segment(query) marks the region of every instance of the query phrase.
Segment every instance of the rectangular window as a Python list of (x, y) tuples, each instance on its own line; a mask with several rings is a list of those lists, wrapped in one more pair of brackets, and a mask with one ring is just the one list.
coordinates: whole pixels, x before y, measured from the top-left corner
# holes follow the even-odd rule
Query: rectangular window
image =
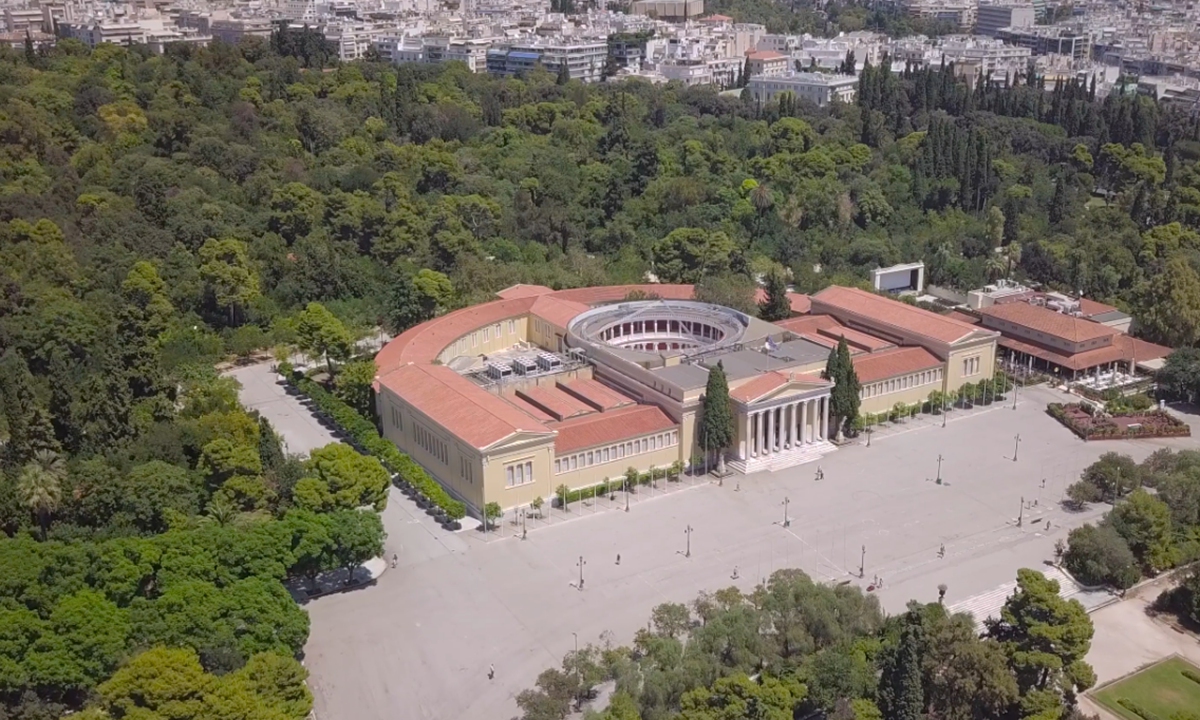
[(511, 335), (516, 332), (516, 321), (510, 319), (508, 322), (508, 331)]
[(602, 451), (602, 458), (601, 462), (609, 462), (609, 449), (605, 447)]
[(487, 343), (490, 339), (490, 327), (485, 327), (483, 330), (483, 342)]
[(587, 454), (587, 465), (590, 466), (594, 463), (594, 452), (590, 451)]
[(493, 327), (495, 336), (499, 340), (502, 336), (501, 331), (502, 327), (500, 323), (496, 323)]
[(557, 474), (561, 472), (561, 460), (555, 460), (555, 473)]
[(506, 484), (510, 487), (514, 485), (514, 480), (515, 474), (513, 466), (507, 466), (505, 470), (506, 470)]
[(578, 456), (572, 456), (570, 460), (570, 469), (573, 471), (577, 469), (578, 465)]

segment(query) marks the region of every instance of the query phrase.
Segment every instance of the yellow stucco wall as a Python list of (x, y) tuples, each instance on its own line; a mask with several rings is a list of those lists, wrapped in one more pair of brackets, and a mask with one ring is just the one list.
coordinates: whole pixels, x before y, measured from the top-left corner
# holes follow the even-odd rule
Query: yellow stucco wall
[[(496, 502), (505, 510), (532, 502), (534, 498), (541, 497), (547, 502), (551, 499), (556, 482), (552, 472), (553, 452), (553, 441), (549, 440), (490, 454), (486, 458), (483, 470), (484, 480), (484, 498), (486, 502)], [(533, 469), (533, 480), (509, 486), (507, 479), (507, 468), (514, 467), (514, 477), (518, 477), (515, 468), (520, 464)]]
[(994, 340), (989, 341), (962, 348), (952, 350), (946, 362), (946, 370), (947, 378), (946, 389), (953, 391), (958, 389), (967, 383), (974, 383), (993, 377), (995, 368), (996, 344)]
[(529, 341), (529, 319), (525, 316), (500, 321), (468, 333), (450, 343), (438, 356), (439, 361), (445, 364), (459, 356), (476, 356), (498, 352), (507, 349), (520, 342)]
[[(645, 473), (650, 467), (667, 468), (678, 460), (686, 461), (682, 456), (682, 446), (679, 442), (679, 430), (667, 430), (595, 448), (574, 451), (554, 458), (561, 463), (572, 464), (574, 468), (555, 474), (554, 488), (563, 483), (572, 489), (591, 486), (608, 479), (616, 479), (623, 475), (630, 466)], [(614, 455), (613, 451), (623, 445), (628, 446), (646, 439), (649, 446), (650, 438), (663, 437), (664, 447), (621, 456), (619, 451)], [(610, 458), (607, 462), (595, 459), (597, 450), (602, 453), (607, 447)], [(587, 466), (584, 460), (590, 452), (593, 457), (593, 464)]]

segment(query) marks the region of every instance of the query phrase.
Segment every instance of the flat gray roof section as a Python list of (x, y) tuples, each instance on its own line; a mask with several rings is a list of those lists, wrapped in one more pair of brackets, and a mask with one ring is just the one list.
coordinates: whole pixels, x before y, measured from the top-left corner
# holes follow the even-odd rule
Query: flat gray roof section
[(1104, 323), (1116, 320), (1123, 320), (1131, 318), (1128, 314), (1118, 310), (1114, 310), (1090, 317), (1090, 319), (1097, 322)]
[(704, 387), (707, 383), (708, 372), (706, 368), (695, 364), (680, 364), (656, 369), (654, 374), (666, 382), (685, 391)]
[(804, 339), (797, 339), (783, 343), (775, 350), (769, 354), (754, 350), (745, 349), (708, 357), (702, 362), (706, 367), (713, 367), (719, 361), (723, 364), (727, 377), (732, 380), (743, 379), (767, 372), (810, 365), (827, 359), (829, 352), (828, 348)]

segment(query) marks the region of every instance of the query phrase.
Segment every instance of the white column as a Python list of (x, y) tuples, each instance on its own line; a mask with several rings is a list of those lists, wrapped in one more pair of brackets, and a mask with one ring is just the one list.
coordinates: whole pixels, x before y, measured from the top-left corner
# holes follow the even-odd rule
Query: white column
[(761, 411), (758, 414), (758, 422), (759, 424), (757, 433), (758, 437), (759, 454), (763, 456), (766, 452), (766, 417), (765, 412)]
[(741, 420), (739, 431), (739, 458), (745, 460), (749, 457), (748, 452), (749, 424), (749, 414), (747, 413)]
[(805, 400), (800, 403), (800, 422), (799, 426), (800, 438), (800, 445), (807, 444), (809, 441), (807, 430), (808, 413), (807, 410), (809, 401)]
[(749, 413), (749, 428), (750, 434), (749, 445), (750, 451), (752, 456), (757, 457), (758, 453), (758, 439), (759, 419), (757, 413)]
[(790, 449), (793, 444), (794, 433), (795, 425), (794, 404), (790, 404), (784, 407), (785, 447)]
[(827, 395), (823, 400), (822, 436), (822, 439), (828, 440), (830, 428), (829, 425), (829, 401), (830, 399)]
[(774, 408), (765, 411), (766, 418), (764, 440), (767, 454), (774, 452), (774, 439), (773, 435), (774, 429)]

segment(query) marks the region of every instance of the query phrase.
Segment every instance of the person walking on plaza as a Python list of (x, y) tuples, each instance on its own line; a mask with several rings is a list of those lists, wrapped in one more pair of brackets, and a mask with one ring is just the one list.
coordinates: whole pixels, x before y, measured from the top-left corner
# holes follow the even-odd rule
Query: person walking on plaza
[(495, 675), (494, 664), (489, 664), (488, 677), (489, 680), (493, 680)]

